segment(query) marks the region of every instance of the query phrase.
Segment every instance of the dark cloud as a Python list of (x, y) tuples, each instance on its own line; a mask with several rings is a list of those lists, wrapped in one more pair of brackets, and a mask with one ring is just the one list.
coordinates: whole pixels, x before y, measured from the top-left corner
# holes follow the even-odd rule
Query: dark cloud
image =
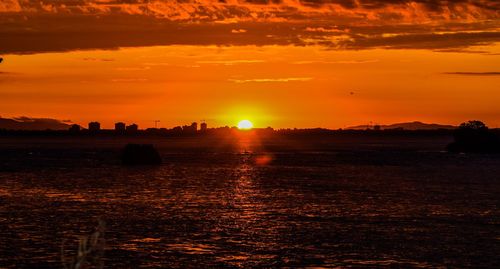
[(372, 36), (370, 37), (358, 36), (346, 41), (340, 43), (341, 47), (353, 48), (357, 49), (376, 48), (407, 49), (435, 49), (464, 48), (476, 45), (486, 45), (491, 43), (500, 41), (500, 32), (480, 32), (478, 33), (454, 33), (436, 34), (432, 33), (428, 34), (405, 34), (387, 37), (381, 36)]
[[(183, 13), (189, 15), (184, 19), (195, 19), (198, 13), (208, 13), (213, 14), (236, 10), (263, 11), (269, 11), (273, 12), (286, 9), (290, 7), (299, 12), (308, 10), (312, 8), (320, 9), (327, 7), (336, 12), (341, 9), (354, 10), (362, 12), (392, 8), (400, 8), (404, 11), (423, 7), (427, 12), (444, 13), (452, 12), (456, 14), (460, 13), (476, 16), (487, 11), (493, 11), (497, 16), (500, 5), (499, 1), (483, 0), (456, 0), (452, 1), (442, 0), (300, 0), (296, 1), (292, 0), (187, 0), (82, 0), (3, 0), (0, 6), (0, 12), (34, 12), (83, 14), (96, 13), (103, 14), (108, 13), (122, 13), (160, 16), (167, 18), (174, 18)], [(226, 13), (226, 16), (235, 15)]]
[[(135, 0), (57, 0), (33, 1), (4, 0), (0, 7), (0, 54), (19, 54), (86, 49), (114, 49), (123, 47), (163, 45), (294, 45), (322, 45), (332, 49), (399, 48), (457, 50), (477, 45), (485, 45), (500, 41), (500, 2), (483, 0), (458, 0), (454, 1), (432, 0), (257, 0), (173, 0), (157, 1)], [(237, 35), (234, 34), (234, 29), (245, 29)]]
[(447, 72), (443, 74), (450, 75), (455, 75), (472, 76), (500, 76), (500, 72)]
[(7, 54), (25, 54), (55, 51), (64, 51), (88, 49), (116, 49), (122, 47), (151, 46), (164, 45), (286, 45), (292, 44), (304, 45), (289, 23), (259, 23), (245, 22), (240, 24), (240, 28), (247, 29), (247, 32), (236, 35), (232, 33), (234, 26), (230, 24), (216, 24), (212, 23), (196, 24), (180, 24), (173, 22), (164, 22), (158, 19), (145, 21), (140, 17), (131, 17), (127, 19), (120, 20), (116, 30), (110, 29), (99, 29), (100, 25), (115, 22), (120, 19), (112, 18), (103, 18), (85, 17), (71, 22), (72, 28), (59, 32), (51, 30), (58, 25), (57, 20), (46, 24), (48, 28), (37, 31), (18, 32), (7, 34), (0, 34), (0, 53)]

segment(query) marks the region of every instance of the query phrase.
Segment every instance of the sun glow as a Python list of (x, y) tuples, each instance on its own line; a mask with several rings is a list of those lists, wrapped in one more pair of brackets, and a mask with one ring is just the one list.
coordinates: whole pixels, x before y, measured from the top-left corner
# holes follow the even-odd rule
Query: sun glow
[(237, 126), (239, 128), (237, 129), (245, 130), (249, 130), (253, 128), (253, 123), (248, 120), (243, 120), (239, 122)]

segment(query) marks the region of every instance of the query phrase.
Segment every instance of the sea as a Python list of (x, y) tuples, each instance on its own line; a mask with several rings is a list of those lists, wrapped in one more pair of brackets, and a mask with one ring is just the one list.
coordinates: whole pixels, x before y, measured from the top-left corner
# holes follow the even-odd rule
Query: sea
[[(93, 237), (98, 243), (86, 259), (92, 266), (108, 268), (500, 268), (500, 155), (449, 154), (444, 149), (452, 138), (445, 135), (417, 136), (285, 136), (261, 137), (244, 133), (228, 137), (212, 136), (173, 137), (94, 137), (48, 136), (0, 137), (0, 268), (64, 268), (77, 258), (79, 245), (88, 238), (87, 250)], [(161, 166), (123, 166), (120, 161), (120, 151), (128, 143), (153, 144), (164, 160)]]

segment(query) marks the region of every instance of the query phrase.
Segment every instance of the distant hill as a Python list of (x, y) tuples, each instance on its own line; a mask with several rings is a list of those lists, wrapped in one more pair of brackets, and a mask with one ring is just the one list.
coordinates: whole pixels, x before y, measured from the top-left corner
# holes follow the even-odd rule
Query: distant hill
[[(414, 122), (400, 123), (399, 123), (387, 125), (379, 125), (382, 130), (394, 129), (415, 130), (426, 130), (447, 129), (454, 129), (458, 127), (450, 125), (430, 124), (424, 123), (417, 121)], [(356, 130), (360, 130), (373, 129), (373, 125), (360, 125), (358, 126), (349, 127), (346, 129)]]
[(31, 118), (27, 117), (7, 118), (0, 118), (0, 129), (15, 130), (69, 130), (70, 125), (56, 119), (44, 118)]

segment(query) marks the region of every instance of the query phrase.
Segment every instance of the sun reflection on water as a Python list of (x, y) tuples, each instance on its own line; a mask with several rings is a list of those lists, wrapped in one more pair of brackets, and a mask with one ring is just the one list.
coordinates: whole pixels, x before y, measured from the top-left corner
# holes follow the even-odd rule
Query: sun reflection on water
[[(93, 228), (95, 218), (101, 216), (106, 220), (106, 258), (115, 268), (194, 268), (241, 267), (245, 268), (366, 267), (424, 267), (428, 268), (469, 266), (467, 257), (448, 264), (437, 261), (423, 263), (438, 253), (452, 261), (455, 255), (466, 257), (482, 246), (467, 236), (494, 247), (497, 231), (494, 224), (498, 216), (491, 206), (496, 197), (489, 186), (496, 178), (486, 181), (475, 177), (475, 171), (455, 165), (459, 159), (441, 160), (445, 170), (426, 173), (433, 180), (421, 181), (422, 171), (410, 166), (397, 165), (380, 168), (370, 164), (388, 155), (384, 153), (350, 152), (284, 152), (261, 146), (258, 134), (252, 137), (250, 131), (240, 136), (227, 136), (231, 146), (204, 151), (164, 150), (165, 164), (153, 169), (139, 168), (129, 169), (113, 164), (65, 162), (68, 158), (53, 160), (41, 155), (36, 162), (56, 168), (27, 170), (13, 167), (0, 173), (0, 236), (6, 243), (0, 245), (0, 252), (10, 255), (6, 268), (55, 268), (59, 266), (61, 239), (71, 240)], [(470, 188), (469, 199), (462, 199), (464, 184), (471, 178), (484, 183)], [(465, 215), (476, 223), (484, 223), (483, 228), (462, 222)], [(401, 153), (397, 158), (417, 158), (421, 153)], [(494, 172), (499, 167), (496, 158), (485, 165)], [(495, 253), (483, 251), (479, 254), (493, 260)], [(424, 246), (429, 256), (415, 256)], [(439, 248), (441, 242), (450, 245), (449, 249)], [(88, 151), (74, 149), (77, 154)], [(465, 239), (458, 243), (456, 235)], [(430, 155), (434, 160), (442, 155)]]

